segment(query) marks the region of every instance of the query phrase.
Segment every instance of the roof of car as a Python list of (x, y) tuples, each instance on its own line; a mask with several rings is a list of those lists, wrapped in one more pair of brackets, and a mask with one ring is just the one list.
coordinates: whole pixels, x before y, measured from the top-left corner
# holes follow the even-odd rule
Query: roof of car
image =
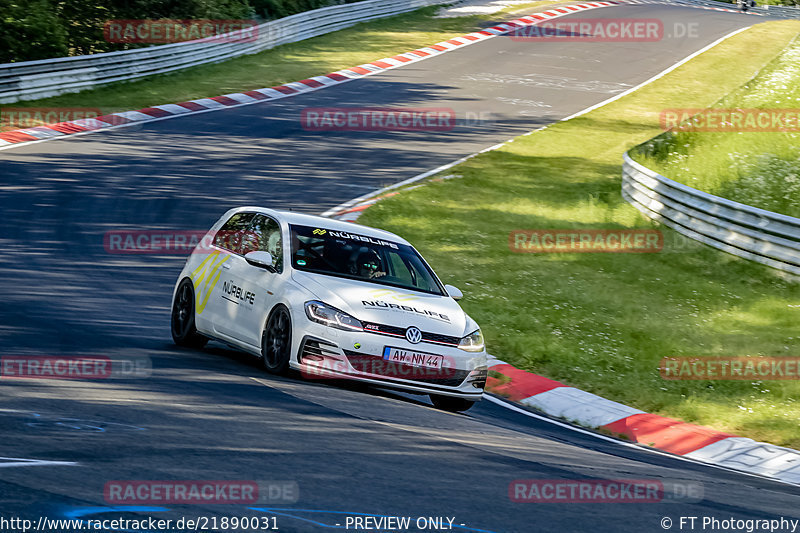
[(236, 212), (241, 211), (255, 211), (270, 215), (289, 224), (294, 224), (310, 226), (318, 226), (322, 228), (355, 233), (361, 235), (389, 240), (403, 244), (409, 244), (406, 240), (390, 232), (358, 224), (315, 215), (306, 214), (290, 211), (278, 210), (254, 206), (246, 206), (235, 209)]

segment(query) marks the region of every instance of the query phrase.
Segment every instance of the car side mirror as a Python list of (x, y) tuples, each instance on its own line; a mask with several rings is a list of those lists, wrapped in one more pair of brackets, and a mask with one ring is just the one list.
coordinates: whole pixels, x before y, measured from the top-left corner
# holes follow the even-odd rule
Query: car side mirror
[(265, 251), (251, 251), (244, 256), (245, 260), (251, 265), (268, 270), (269, 271), (275, 273), (276, 269), (273, 265), (273, 259), (270, 253)]
[(463, 293), (459, 289), (452, 285), (445, 285), (445, 289), (450, 297), (457, 301), (463, 298)]

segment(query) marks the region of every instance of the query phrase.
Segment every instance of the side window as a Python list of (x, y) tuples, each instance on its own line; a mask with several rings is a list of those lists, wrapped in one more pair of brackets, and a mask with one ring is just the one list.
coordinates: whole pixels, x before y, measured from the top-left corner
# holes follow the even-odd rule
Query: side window
[(242, 253), (245, 254), (251, 251), (265, 251), (270, 253), (273, 258), (273, 264), (278, 272), (282, 272), (283, 258), (283, 251), (280, 225), (273, 219), (263, 215), (257, 215), (253, 220), (248, 230), (246, 231), (242, 240)]
[(214, 245), (231, 251), (237, 253), (239, 252), (243, 235), (255, 215), (254, 213), (245, 213), (243, 212), (234, 214), (217, 232), (214, 238)]

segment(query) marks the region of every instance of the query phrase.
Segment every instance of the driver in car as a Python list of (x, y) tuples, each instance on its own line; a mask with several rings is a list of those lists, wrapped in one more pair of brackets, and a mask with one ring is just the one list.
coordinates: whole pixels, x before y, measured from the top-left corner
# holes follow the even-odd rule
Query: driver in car
[(359, 276), (369, 279), (373, 279), (385, 276), (386, 272), (382, 268), (382, 261), (378, 253), (374, 250), (368, 250), (370, 251), (359, 253), (357, 260), (357, 267)]

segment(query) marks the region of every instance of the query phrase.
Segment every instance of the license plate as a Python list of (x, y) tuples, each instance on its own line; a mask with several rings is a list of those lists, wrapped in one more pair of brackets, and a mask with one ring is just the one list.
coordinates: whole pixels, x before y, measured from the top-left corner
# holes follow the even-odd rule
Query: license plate
[(441, 369), (443, 364), (443, 356), (389, 347), (384, 348), (383, 358), (390, 362), (401, 363), (417, 367)]

